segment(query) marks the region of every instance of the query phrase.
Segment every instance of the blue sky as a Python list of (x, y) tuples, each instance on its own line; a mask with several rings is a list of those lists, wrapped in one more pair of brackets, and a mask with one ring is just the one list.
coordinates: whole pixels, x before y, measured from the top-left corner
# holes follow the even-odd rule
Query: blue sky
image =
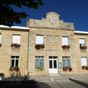
[(24, 7), (21, 9), (15, 7), (15, 10), (18, 11), (23, 11), (27, 12), (27, 13), (29, 16), (27, 18), (23, 19), (21, 24), (16, 24), (14, 25), (25, 26), (27, 20), (31, 18), (35, 19), (39, 19), (44, 18), (47, 12), (55, 12), (59, 14), (60, 14), (60, 19), (64, 20), (66, 22), (73, 22), (75, 27), (75, 30), (86, 31), (88, 31), (88, 0), (43, 0), (44, 4), (45, 5), (38, 7), (40, 8), (36, 10), (34, 9)]

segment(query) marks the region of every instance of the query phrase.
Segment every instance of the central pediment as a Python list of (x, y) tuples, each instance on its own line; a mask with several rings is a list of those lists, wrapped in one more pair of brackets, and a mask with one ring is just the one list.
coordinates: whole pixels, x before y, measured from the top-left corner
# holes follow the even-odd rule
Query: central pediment
[(42, 27), (47, 28), (56, 28), (60, 29), (58, 28), (65, 29), (74, 29), (74, 27), (73, 23), (69, 23), (65, 22), (64, 21), (59, 19), (60, 15), (54, 12), (48, 12), (46, 15), (46, 17), (41, 19), (42, 20), (34, 19), (29, 19), (27, 22), (27, 26), (30, 27), (40, 27), (44, 28)]

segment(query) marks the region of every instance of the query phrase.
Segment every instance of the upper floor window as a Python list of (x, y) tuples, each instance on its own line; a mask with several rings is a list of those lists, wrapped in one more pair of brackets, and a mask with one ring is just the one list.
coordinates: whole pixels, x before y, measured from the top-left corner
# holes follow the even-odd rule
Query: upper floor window
[(84, 38), (80, 38), (80, 43), (81, 45), (85, 45), (85, 39)]
[(44, 39), (42, 35), (36, 35), (36, 43), (35, 48), (38, 49), (43, 49), (44, 47)]
[(62, 37), (62, 45), (68, 45), (68, 37)]
[(70, 48), (69, 44), (69, 40), (68, 37), (62, 37), (62, 48)]
[(13, 35), (12, 38), (12, 45), (10, 46), (19, 47), (20, 47), (20, 35)]
[(43, 44), (43, 36), (41, 35), (36, 35), (36, 44)]
[(20, 35), (13, 35), (13, 38), (12, 43), (15, 44), (20, 44)]
[(86, 43), (84, 38), (80, 38), (79, 42), (80, 44), (80, 49), (86, 49), (87, 47), (86, 48)]

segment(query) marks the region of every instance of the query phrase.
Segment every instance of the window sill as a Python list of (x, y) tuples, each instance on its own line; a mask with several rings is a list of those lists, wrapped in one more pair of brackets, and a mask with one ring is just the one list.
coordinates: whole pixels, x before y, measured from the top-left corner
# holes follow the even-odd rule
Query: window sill
[(36, 68), (37, 71), (43, 71), (43, 68)]

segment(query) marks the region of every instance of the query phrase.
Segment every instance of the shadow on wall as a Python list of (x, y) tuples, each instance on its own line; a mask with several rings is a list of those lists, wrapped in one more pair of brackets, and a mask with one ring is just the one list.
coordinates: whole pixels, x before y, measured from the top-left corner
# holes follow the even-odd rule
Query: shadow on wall
[(70, 78), (70, 80), (86, 88), (88, 88), (88, 84), (81, 81)]

